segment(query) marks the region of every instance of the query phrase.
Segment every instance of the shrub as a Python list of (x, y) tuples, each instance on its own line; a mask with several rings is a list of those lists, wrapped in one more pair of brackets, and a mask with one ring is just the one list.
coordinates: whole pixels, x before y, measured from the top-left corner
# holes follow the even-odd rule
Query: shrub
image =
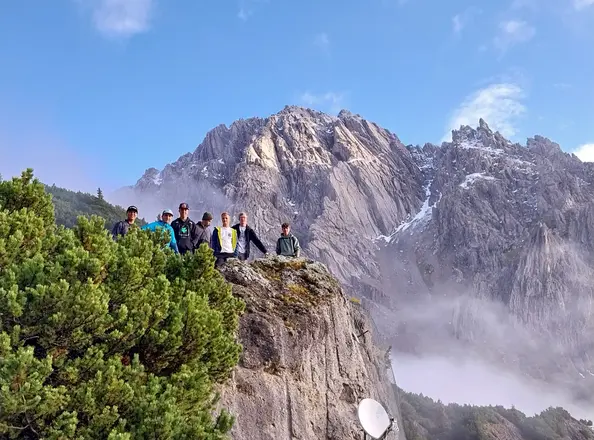
[(232, 296), (230, 287), (215, 269), (212, 253), (205, 245), (194, 255), (179, 256), (164, 250), (157, 235), (134, 229), (125, 237), (113, 242), (100, 217), (80, 218), (73, 230), (56, 226), (51, 198), (29, 169), (19, 178), (0, 182), (0, 438), (105, 439), (223, 439), (234, 421), (226, 411), (215, 412), (216, 384), (224, 381), (238, 361), (240, 348), (235, 336), (243, 303)]

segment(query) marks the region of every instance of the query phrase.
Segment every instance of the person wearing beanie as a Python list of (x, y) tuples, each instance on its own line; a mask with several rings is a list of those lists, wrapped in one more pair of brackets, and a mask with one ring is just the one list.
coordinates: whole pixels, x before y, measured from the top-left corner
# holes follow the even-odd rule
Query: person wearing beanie
[(202, 220), (196, 223), (196, 231), (197, 231), (195, 248), (198, 248), (202, 243), (206, 243), (210, 248), (211, 244), (212, 230), (210, 229), (210, 225), (213, 219), (213, 215), (209, 212), (205, 212), (202, 217)]

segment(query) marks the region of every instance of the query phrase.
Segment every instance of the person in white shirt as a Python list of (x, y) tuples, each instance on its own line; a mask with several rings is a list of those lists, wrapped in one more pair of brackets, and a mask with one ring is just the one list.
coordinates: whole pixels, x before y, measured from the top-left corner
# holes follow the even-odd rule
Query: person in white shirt
[(216, 258), (215, 266), (218, 267), (224, 263), (229, 258), (237, 258), (238, 254), (237, 249), (237, 234), (236, 230), (230, 227), (230, 217), (227, 212), (223, 212), (221, 215), (222, 226), (215, 227), (211, 238), (211, 247)]
[(266, 256), (267, 254), (267, 249), (260, 240), (254, 230), (247, 223), (247, 215), (243, 212), (239, 214), (239, 222), (232, 227), (236, 230), (238, 237), (238, 256), (239, 260), (244, 261), (248, 259), (250, 255), (250, 242), (253, 242), (260, 251)]

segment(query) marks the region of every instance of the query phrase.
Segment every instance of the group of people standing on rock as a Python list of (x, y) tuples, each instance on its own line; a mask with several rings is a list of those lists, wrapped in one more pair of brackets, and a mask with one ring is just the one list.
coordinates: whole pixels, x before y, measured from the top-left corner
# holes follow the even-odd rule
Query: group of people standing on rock
[[(189, 218), (189, 206), (186, 202), (179, 204), (179, 217), (173, 221), (174, 213), (169, 209), (164, 210), (157, 216), (157, 221), (145, 225), (140, 229), (153, 231), (160, 230), (168, 231), (170, 236), (169, 246), (175, 252), (181, 254), (195, 251), (202, 243), (206, 243), (212, 250), (216, 259), (215, 266), (219, 267), (230, 258), (237, 258), (242, 261), (248, 260), (250, 254), (251, 242), (266, 256), (268, 251), (255, 232), (247, 223), (247, 213), (241, 212), (238, 217), (238, 223), (230, 227), (231, 216), (226, 212), (221, 213), (221, 226), (215, 226), (211, 231), (212, 213), (204, 212), (201, 221), (195, 222)], [(299, 241), (290, 231), (290, 224), (286, 222), (281, 225), (281, 235), (276, 242), (276, 254), (291, 257), (299, 257), (301, 251)], [(114, 224), (111, 232), (114, 240), (119, 236), (125, 235), (138, 216), (138, 210), (136, 206), (128, 206), (127, 211), (127, 218)]]

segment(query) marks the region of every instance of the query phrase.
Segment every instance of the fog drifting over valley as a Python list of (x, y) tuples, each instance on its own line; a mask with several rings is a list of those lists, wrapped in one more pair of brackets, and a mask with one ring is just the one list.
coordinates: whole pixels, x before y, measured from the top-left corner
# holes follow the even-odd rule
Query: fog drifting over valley
[(461, 359), (457, 360), (434, 356), (415, 357), (399, 353), (391, 356), (393, 370), (397, 385), (406, 391), (423, 394), (435, 400), (440, 400), (445, 404), (450, 403), (480, 405), (480, 406), (499, 405), (509, 408), (514, 406), (528, 416), (536, 415), (549, 407), (563, 407), (575, 418), (594, 419), (594, 406), (574, 403), (568, 392), (551, 385), (523, 376), (515, 375), (509, 372), (475, 359)]
[[(517, 321), (501, 302), (477, 298), (467, 294), (437, 296), (420, 299), (399, 297), (394, 311), (383, 307), (376, 307), (373, 314), (374, 321), (384, 333), (391, 334), (392, 345), (391, 358), (396, 384), (405, 391), (423, 394), (445, 404), (498, 405), (508, 408), (514, 406), (529, 417), (550, 407), (563, 407), (575, 418), (594, 419), (594, 404), (576, 400), (576, 390), (591, 388), (594, 375), (579, 362), (579, 346), (565, 346), (561, 343), (555, 344), (538, 331), (526, 327)], [(548, 382), (533, 377), (546, 377)]]

